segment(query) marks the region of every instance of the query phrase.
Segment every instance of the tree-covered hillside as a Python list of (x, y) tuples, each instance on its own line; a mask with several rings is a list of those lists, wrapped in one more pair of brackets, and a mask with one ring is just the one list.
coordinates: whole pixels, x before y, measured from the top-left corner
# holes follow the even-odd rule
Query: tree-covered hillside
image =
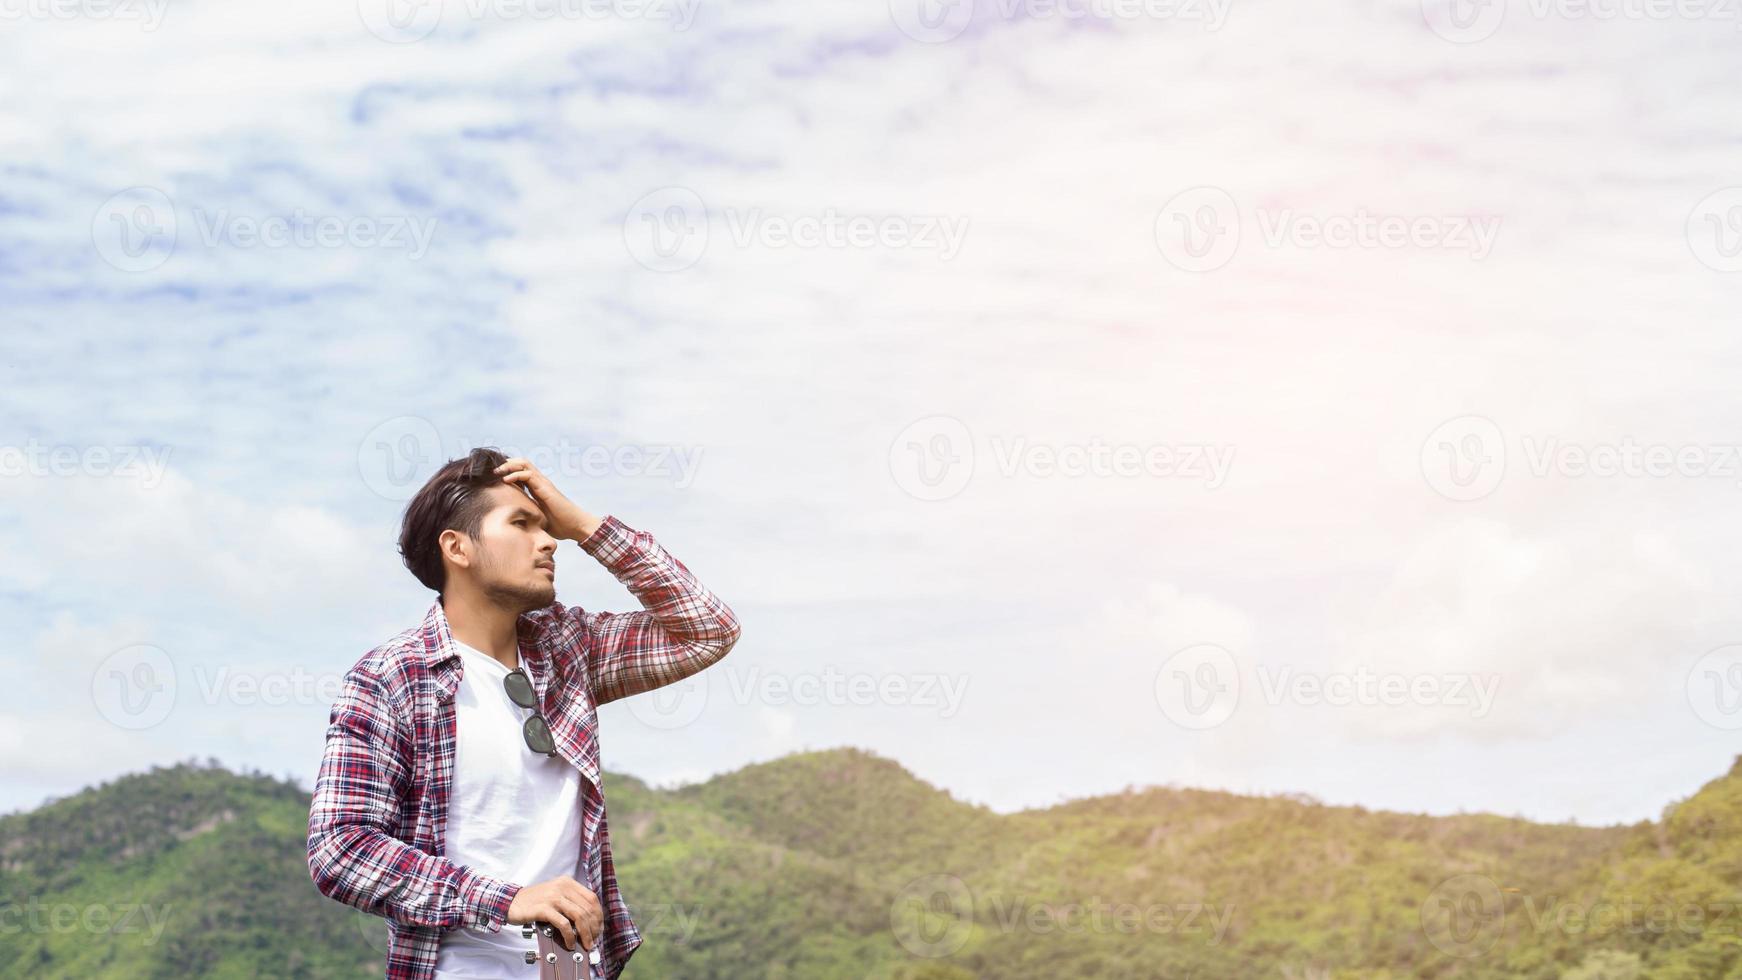
[[(1481, 815), (1436, 818), (1320, 805), (1307, 799), (1150, 788), (1004, 816), (953, 799), (887, 760), (851, 749), (794, 755), (672, 791), (653, 790), (629, 776), (606, 776), (620, 880), (647, 938), (625, 978), (880, 978), (884, 980), (970, 980), (974, 978), (1511, 978), (1610, 980), (1742, 978), (1742, 763), (1651, 823), (1593, 829)], [(124, 777), (22, 814), (0, 817), (0, 975), (43, 978), (380, 977), (386, 926), (318, 895), (306, 873), (307, 792), (280, 779), (192, 762)]]

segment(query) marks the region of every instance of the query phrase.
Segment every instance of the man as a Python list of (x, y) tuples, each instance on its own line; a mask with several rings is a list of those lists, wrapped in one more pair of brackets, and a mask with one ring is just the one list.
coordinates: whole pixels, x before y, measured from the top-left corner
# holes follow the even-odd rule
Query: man
[[(503, 926), (545, 921), (556, 928), (566, 949), (598, 950), (601, 975), (616, 978), (641, 940), (616, 884), (600, 776), (596, 706), (680, 681), (724, 657), (741, 636), (736, 614), (648, 535), (609, 516), (600, 519), (570, 501), (529, 461), (481, 448), (442, 467), (407, 505), (398, 545), (408, 569), (438, 596), (422, 623), (369, 652), (349, 671), (331, 717), (309, 817), (308, 865), (321, 894), (390, 920), (387, 980), (499, 980), (538, 976), (523, 954), (536, 945)], [(645, 610), (629, 613), (590, 612), (555, 601), (556, 557), (561, 540), (573, 540), (629, 589)]]

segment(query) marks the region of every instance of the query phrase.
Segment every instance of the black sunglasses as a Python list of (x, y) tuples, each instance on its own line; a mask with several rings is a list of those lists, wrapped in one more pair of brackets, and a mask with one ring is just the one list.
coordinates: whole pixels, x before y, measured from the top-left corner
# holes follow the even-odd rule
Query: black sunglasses
[[(536, 753), (551, 756), (557, 755), (550, 728), (542, 713), (536, 711), (525, 722), (522, 729), (524, 739), (529, 749)], [(503, 681), (506, 692), (513, 702), (523, 708), (537, 708), (536, 694), (529, 678), (519, 666), (503, 677)]]

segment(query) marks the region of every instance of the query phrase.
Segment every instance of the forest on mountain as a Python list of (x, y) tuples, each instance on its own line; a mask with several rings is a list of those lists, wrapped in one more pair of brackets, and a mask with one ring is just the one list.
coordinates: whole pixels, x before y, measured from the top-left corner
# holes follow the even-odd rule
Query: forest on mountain
[[(842, 749), (792, 755), (677, 789), (654, 790), (633, 777), (608, 772), (605, 785), (620, 883), (645, 938), (623, 977), (953, 980), (1054, 977), (1154, 980), (1158, 978), (1668, 980), (1742, 979), (1742, 762), (1651, 822), (1596, 828), (1487, 815), (1423, 816), (1323, 805), (1307, 798), (1150, 787), (1006, 815), (964, 803), (871, 753)], [(318, 894), (305, 864), (309, 793), (288, 779), (191, 760), (116, 779), (0, 820), (0, 975), (38, 978), (381, 977), (387, 925)]]

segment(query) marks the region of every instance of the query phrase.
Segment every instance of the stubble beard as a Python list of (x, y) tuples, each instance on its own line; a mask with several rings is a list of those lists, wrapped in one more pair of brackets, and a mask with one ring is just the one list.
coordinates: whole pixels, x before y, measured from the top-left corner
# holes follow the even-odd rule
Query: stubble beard
[(496, 582), (490, 582), (482, 590), (489, 600), (500, 607), (512, 609), (516, 615), (547, 607), (556, 601), (556, 591), (553, 581), (541, 586), (506, 585)]

